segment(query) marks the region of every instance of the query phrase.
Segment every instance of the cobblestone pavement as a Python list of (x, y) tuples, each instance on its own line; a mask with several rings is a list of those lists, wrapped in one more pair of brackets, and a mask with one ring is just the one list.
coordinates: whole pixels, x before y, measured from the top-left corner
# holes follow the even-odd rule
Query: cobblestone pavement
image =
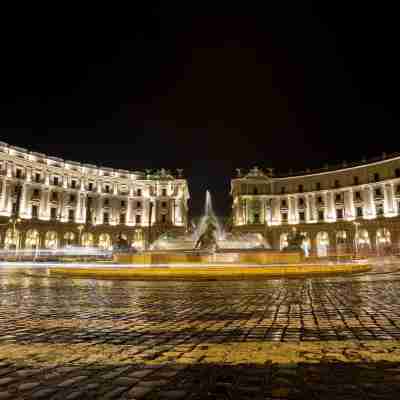
[(141, 282), (103, 281), (48, 278), (43, 270), (43, 276), (26, 276), (22, 270), (0, 270), (0, 399), (271, 399), (399, 399), (400, 384), (400, 265), (376, 266), (372, 273), (357, 276), (324, 278), (236, 282)]

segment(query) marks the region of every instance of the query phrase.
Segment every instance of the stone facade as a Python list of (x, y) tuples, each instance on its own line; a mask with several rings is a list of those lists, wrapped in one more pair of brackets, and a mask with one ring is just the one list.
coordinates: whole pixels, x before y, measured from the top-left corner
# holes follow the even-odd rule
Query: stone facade
[(70, 244), (111, 248), (121, 233), (132, 246), (143, 247), (160, 234), (168, 230), (183, 232), (187, 226), (189, 193), (186, 179), (182, 178), (182, 170), (178, 170), (176, 177), (164, 169), (154, 172), (148, 171), (144, 172), (120, 170), (68, 161), (23, 149), (0, 142), (0, 248), (55, 248)]
[(258, 232), (266, 236), (273, 248), (285, 248), (288, 232), (294, 227), (306, 236), (306, 245), (309, 250), (322, 254), (327, 251), (336, 251), (340, 248), (351, 251), (386, 251), (394, 248), (398, 249), (400, 242), (400, 154), (389, 156), (383, 155), (380, 159), (348, 165), (344, 163), (331, 169), (327, 167), (317, 171), (308, 171), (298, 174), (274, 175), (272, 170), (264, 171), (256, 167), (243, 174), (241, 170), (237, 170), (237, 177), (231, 180), (231, 194), (233, 198), (233, 225), (235, 231)]

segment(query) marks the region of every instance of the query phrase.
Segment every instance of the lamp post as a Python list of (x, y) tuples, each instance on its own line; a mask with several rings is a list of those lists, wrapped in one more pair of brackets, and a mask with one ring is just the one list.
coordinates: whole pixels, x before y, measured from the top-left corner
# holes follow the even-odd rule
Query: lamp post
[(84, 229), (84, 225), (80, 225), (77, 227), (79, 234), (78, 238), (78, 242), (79, 246), (83, 245), (81, 243), (81, 238), (82, 230)]
[(15, 240), (15, 254), (17, 257), (17, 252), (19, 245), (19, 240), (17, 240), (16, 235), (16, 224), (20, 222), (22, 220), (19, 218), (14, 216), (9, 219), (9, 222), (12, 226), (12, 237), (14, 242)]
[(358, 228), (360, 224), (359, 222), (353, 222), (353, 223), (355, 226), (355, 239), (354, 237), (355, 243), (355, 253), (356, 259), (358, 256)]

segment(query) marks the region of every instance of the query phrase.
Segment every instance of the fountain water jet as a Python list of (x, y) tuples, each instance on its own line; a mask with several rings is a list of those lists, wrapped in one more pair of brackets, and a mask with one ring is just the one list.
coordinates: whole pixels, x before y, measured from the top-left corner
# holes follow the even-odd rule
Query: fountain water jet
[(257, 233), (235, 233), (225, 232), (221, 223), (213, 210), (211, 194), (207, 189), (206, 194), (204, 213), (197, 227), (193, 233), (181, 236), (174, 235), (168, 232), (160, 236), (151, 246), (151, 250), (193, 250), (197, 249), (218, 251), (219, 250), (267, 249), (271, 247), (261, 234)]

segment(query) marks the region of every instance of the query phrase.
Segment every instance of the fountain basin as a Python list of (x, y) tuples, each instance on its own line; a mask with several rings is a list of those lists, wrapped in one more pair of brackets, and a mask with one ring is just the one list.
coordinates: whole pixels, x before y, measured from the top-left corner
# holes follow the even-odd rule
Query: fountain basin
[(83, 267), (65, 268), (50, 268), (50, 275), (56, 277), (85, 278), (96, 279), (128, 280), (171, 281), (206, 281), (225, 280), (229, 281), (234, 280), (259, 280), (281, 278), (296, 278), (308, 276), (324, 276), (328, 275), (360, 273), (370, 271), (370, 266), (366, 263), (347, 263), (335, 264), (322, 263), (318, 264), (305, 264), (266, 266), (230, 265), (218, 265), (212, 264), (201, 266), (186, 265), (178, 266), (164, 266), (150, 267), (132, 266), (88, 268)]
[(283, 264), (300, 263), (303, 259), (302, 252), (283, 252), (271, 250), (245, 250), (241, 249), (240, 251), (228, 250), (223, 250), (213, 253), (198, 251), (150, 251), (138, 253), (115, 253), (113, 257), (114, 263), (129, 264), (141, 264), (149, 265), (166, 264), (189, 263), (201, 264), (218, 263), (227, 263), (250, 264), (262, 265), (273, 264)]

